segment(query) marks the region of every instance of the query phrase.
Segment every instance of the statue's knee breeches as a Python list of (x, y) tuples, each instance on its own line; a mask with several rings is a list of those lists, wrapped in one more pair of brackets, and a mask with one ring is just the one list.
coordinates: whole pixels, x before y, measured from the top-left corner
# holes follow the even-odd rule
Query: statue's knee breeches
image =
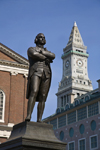
[(39, 91), (31, 91), (30, 94), (31, 97), (35, 97), (36, 99), (38, 92)]
[(31, 85), (30, 92), (31, 90), (30, 95), (32, 97), (37, 97), (38, 91), (39, 91), (40, 79), (38, 76), (34, 75), (31, 77)]

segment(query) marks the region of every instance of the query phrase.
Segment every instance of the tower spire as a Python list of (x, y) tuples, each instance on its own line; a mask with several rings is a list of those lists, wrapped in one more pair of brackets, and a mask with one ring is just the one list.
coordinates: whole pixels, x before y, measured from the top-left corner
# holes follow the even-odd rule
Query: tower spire
[(77, 26), (76, 22), (75, 20), (73, 27), (71, 31), (71, 33), (69, 37), (69, 42), (68, 40), (67, 46), (71, 46), (74, 45), (80, 47), (84, 47), (84, 43), (82, 39), (81, 35)]
[(74, 28), (76, 26), (77, 28), (76, 20), (74, 23)]

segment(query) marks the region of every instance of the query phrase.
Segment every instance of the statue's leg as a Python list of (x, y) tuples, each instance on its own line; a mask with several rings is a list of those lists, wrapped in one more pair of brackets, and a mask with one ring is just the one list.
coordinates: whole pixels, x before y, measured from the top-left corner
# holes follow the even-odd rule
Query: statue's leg
[(37, 108), (37, 122), (41, 122), (42, 116), (44, 111), (45, 105), (45, 101), (41, 102), (39, 102)]
[(45, 106), (45, 102), (47, 97), (50, 86), (51, 80), (52, 79), (48, 78), (44, 80), (43, 79), (40, 86), (39, 97), (39, 102), (37, 108), (37, 122), (41, 122), (42, 117), (44, 110)]
[(27, 116), (25, 120), (28, 121), (30, 121), (32, 112), (35, 105), (36, 98), (39, 90), (40, 81), (40, 77), (39, 77), (35, 75), (34, 74), (31, 78), (31, 86), (30, 84), (31, 88), (29, 89), (31, 89), (29, 98), (28, 102), (27, 111)]

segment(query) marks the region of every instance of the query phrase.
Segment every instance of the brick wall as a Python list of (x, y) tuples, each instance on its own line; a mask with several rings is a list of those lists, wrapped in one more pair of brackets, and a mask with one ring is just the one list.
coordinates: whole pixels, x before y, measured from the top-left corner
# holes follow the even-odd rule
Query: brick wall
[[(27, 77), (24, 76), (24, 73), (22, 74), (19, 73), (15, 75), (12, 75), (9, 71), (5, 70), (4, 71), (0, 70), (0, 88), (5, 94), (5, 105), (4, 118), (4, 122), (0, 122), (0, 143), (2, 143), (6, 141), (9, 136), (11, 130), (11, 126), (10, 128), (9, 123), (16, 124), (17, 124), (24, 121), (26, 117), (27, 113), (27, 102), (28, 100), (26, 98), (27, 80)], [(20, 63), (15, 60), (12, 55), (10, 56), (8, 52), (8, 55), (0, 51), (0, 60), (11, 62), (15, 62), (19, 64)], [(7, 132), (5, 128), (5, 127), (7, 127)], [(5, 135), (5, 132), (7, 134), (9, 135)], [(12, 49), (11, 52), (13, 53)], [(9, 51), (11, 50), (9, 49), (8, 49)], [(20, 57), (19, 54), (18, 57)], [(5, 47), (4, 44), (3, 46)], [(2, 63), (1, 65), (3, 65)], [(17, 53), (16, 54), (17, 56)], [(12, 73), (12, 70), (11, 71)]]
[(6, 142), (8, 140), (5, 138), (0, 138), (0, 143)]
[[(54, 131), (55, 135), (59, 140), (60, 138), (60, 132), (63, 131), (64, 133), (64, 137), (63, 142), (66, 142), (67, 143), (66, 150), (68, 150), (68, 143), (72, 141), (76, 142), (75, 143), (75, 150), (78, 150), (78, 140), (84, 138), (86, 139), (86, 149), (89, 150), (90, 148), (90, 136), (94, 135), (98, 135), (98, 150), (100, 150), (100, 141), (99, 143), (100, 135), (100, 114), (93, 116), (89, 118), (84, 119), (80, 121), (73, 123), (69, 125), (67, 125), (58, 129)], [(91, 121), (94, 120), (96, 121), (96, 128), (93, 132), (91, 129)], [(85, 128), (85, 130), (83, 134), (80, 133), (79, 128), (81, 124), (83, 124)], [(71, 137), (69, 136), (69, 132), (70, 128), (73, 128), (74, 129), (74, 133), (73, 137)]]
[(10, 57), (6, 55), (2, 52), (0, 52), (0, 59), (3, 60), (11, 61), (16, 62), (15, 60)]
[(8, 72), (0, 71), (0, 90), (1, 88), (4, 92), (6, 97), (5, 98), (5, 110), (4, 119), (5, 117), (4, 121), (5, 121), (4, 123), (0, 123), (1, 124), (5, 124), (7, 125), (8, 123), (12, 123), (16, 124), (21, 122), (25, 120), (26, 115), (27, 111), (27, 105), (26, 92), (27, 82), (27, 78), (22, 75), (23, 74), (12, 75)]

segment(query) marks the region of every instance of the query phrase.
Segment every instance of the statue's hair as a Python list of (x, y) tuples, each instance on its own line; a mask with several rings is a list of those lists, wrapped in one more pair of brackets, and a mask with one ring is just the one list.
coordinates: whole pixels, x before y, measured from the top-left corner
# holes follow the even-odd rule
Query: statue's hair
[[(43, 33), (39, 33), (39, 35), (38, 33), (35, 39), (34, 42), (35, 43), (37, 44), (38, 43), (38, 39), (41, 34), (44, 35)], [(46, 41), (45, 39), (45, 43), (46, 45)]]

